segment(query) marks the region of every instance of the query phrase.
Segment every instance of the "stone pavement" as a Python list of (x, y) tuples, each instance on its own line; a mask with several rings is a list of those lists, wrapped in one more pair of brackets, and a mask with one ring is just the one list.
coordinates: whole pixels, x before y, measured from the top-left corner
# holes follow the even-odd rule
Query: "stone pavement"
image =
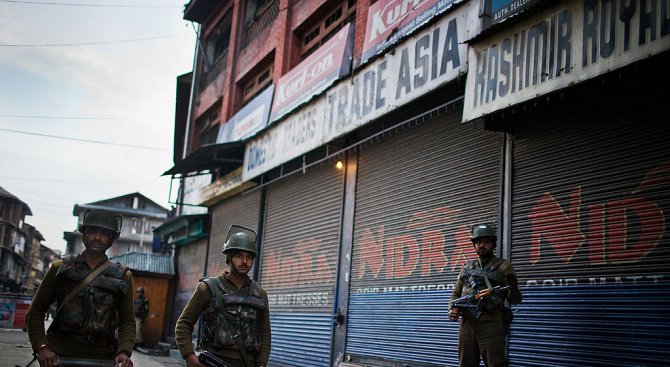
[[(18, 366), (23, 367), (27, 365), (32, 359), (32, 350), (28, 338), (28, 334), (20, 329), (0, 329), (0, 367), (14, 367)], [(180, 357), (174, 358), (170, 356), (156, 356), (145, 354), (134, 350), (132, 358), (135, 367), (170, 367), (185, 366), (185, 362)], [(38, 363), (34, 362), (29, 367), (39, 367)], [(50, 321), (46, 321), (44, 326), (48, 328)]]

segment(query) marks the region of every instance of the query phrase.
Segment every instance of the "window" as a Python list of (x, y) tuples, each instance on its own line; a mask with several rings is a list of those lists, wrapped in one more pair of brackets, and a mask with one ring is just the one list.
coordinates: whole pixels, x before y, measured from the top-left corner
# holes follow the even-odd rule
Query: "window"
[(326, 15), (317, 19), (311, 27), (307, 27), (305, 31), (300, 38), (302, 40), (301, 45), (301, 51), (300, 58), (301, 62), (327, 41), (342, 28), (342, 26), (350, 22), (354, 21), (355, 17), (356, 4), (356, 0), (348, 0), (325, 12)]
[(251, 79), (243, 86), (243, 91), (242, 104), (244, 105), (262, 92), (265, 88), (271, 84), (274, 65), (275, 64), (271, 64), (264, 68), (259, 72), (255, 73)]
[[(218, 129), (220, 122), (220, 109), (216, 108), (202, 115), (196, 122), (196, 126), (197, 140), (194, 144), (199, 147), (208, 144), (215, 143), (218, 135)], [(220, 106), (220, 102), (216, 102), (214, 106)]]
[(230, 43), (232, 18), (232, 12), (229, 11), (223, 16), (212, 30), (212, 31), (207, 34), (207, 39), (205, 43), (205, 71), (210, 71), (217, 62), (226, 54)]

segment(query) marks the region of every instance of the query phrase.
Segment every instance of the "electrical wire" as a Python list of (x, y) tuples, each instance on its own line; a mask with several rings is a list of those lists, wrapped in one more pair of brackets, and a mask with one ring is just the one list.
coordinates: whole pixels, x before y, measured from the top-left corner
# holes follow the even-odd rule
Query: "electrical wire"
[(76, 43), (54, 44), (0, 44), (0, 47), (68, 47), (75, 46), (98, 45), (102, 45), (124, 43), (140, 42), (143, 41), (161, 39), (175, 37), (183, 34), (175, 33), (177, 34), (172, 34), (159, 36), (142, 38), (138, 39), (120, 40), (110, 41), (88, 42)]
[(68, 137), (31, 132), (4, 128), (0, 128), (0, 131), (21, 134), (31, 135), (52, 138), (74, 141), (89, 143), (107, 145), (127, 147), (131, 148), (152, 150), (163, 151), (167, 151), (167, 149), (160, 148), (154, 147), (137, 145), (116, 143), (101, 141), (84, 139)]
[(65, 6), (88, 7), (94, 7), (117, 8), (181, 8), (180, 6), (172, 5), (126, 5), (120, 4), (116, 5), (102, 4), (96, 4), (74, 3), (64, 3), (44, 2), (30, 1), (8, 0), (0, 0), (0, 2), (33, 5), (46, 5)]

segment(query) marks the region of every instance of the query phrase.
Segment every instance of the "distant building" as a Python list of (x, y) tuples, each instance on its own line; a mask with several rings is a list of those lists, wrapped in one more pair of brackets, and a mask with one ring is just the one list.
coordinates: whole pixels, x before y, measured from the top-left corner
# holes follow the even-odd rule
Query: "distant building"
[(0, 187), (0, 291), (6, 291), (17, 293), (21, 291), (26, 275), (27, 268), (25, 259), (26, 237), (22, 229), (26, 215), (33, 215), (28, 205), (12, 194)]
[[(140, 193), (134, 193), (86, 204), (76, 204), (73, 211), (73, 215), (78, 217), (76, 228), (82, 223), (86, 210), (103, 210), (122, 216), (122, 227), (120, 237), (108, 251), (108, 257), (131, 252), (148, 253), (160, 251), (160, 246), (153, 248), (153, 229), (165, 223), (167, 219), (168, 210)], [(67, 242), (66, 249), (66, 254), (77, 254), (84, 250), (81, 233), (76, 230), (71, 232), (64, 232), (64, 238)]]
[(40, 271), (41, 267), (40, 261), (41, 248), (44, 247), (41, 242), (45, 240), (40, 232), (32, 225), (24, 223), (22, 227), (25, 237), (24, 260), (26, 264), (26, 268), (25, 281), (23, 287), (27, 293), (32, 294), (36, 291), (40, 284), (41, 283), (35, 280), (41, 280), (44, 274)]

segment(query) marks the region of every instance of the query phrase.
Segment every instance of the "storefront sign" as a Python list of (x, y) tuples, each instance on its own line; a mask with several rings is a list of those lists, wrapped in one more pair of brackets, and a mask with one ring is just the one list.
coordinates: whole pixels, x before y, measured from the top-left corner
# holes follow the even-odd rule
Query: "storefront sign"
[(362, 56), (362, 63), (379, 54), (432, 19), (459, 1), (451, 0), (380, 0), (371, 5), (368, 11), (368, 16)]
[(465, 4), (458, 9), (397, 47), (394, 53), (388, 54), (372, 63), (352, 77), (340, 82), (326, 93), (246, 145), (243, 180), (248, 180), (281, 164), (301, 155), (365, 124), (419, 97), (456, 78), (466, 70), (467, 48), (465, 44), (467, 24), (477, 24), (478, 5)]
[(295, 108), (321, 92), (342, 76), (346, 75), (350, 72), (353, 43), (353, 31), (350, 23), (347, 23), (339, 32), (317, 50), (279, 80), (272, 106), (271, 121), (276, 121)]
[(254, 182), (243, 182), (242, 177), (242, 167), (235, 170), (207, 185), (199, 189), (199, 196), (202, 201), (197, 204), (205, 206), (210, 206), (224, 198), (234, 194), (242, 190), (255, 186)]
[(183, 205), (183, 215), (207, 213), (207, 208), (197, 207), (205, 200), (200, 190), (211, 183), (212, 178), (212, 174), (203, 174), (205, 175), (190, 176), (183, 178), (181, 191), (182, 190), (184, 194), (183, 199), (183, 203), (188, 205)]
[(221, 126), (216, 142), (217, 144), (236, 141), (240, 141), (250, 137), (267, 126), (273, 96), (274, 86), (272, 85), (252, 100), (235, 114), (230, 120)]
[(497, 24), (529, 8), (541, 0), (486, 0), (487, 10), (491, 17), (491, 24)]
[(550, 8), (542, 14), (517, 24), (510, 31), (474, 45), (470, 49), (463, 121), (468, 121), (498, 110), (586, 80), (670, 49), (670, 31), (668, 25), (670, 21), (670, 2), (663, 0), (632, 0), (628, 2), (613, 1), (579, 0)]

